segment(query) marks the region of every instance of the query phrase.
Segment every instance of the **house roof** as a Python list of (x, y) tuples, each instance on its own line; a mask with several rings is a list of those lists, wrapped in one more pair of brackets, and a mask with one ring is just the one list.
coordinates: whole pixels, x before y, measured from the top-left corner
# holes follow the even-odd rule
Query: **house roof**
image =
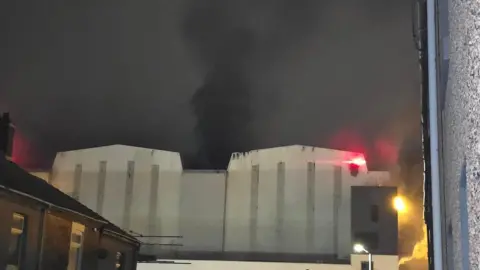
[(110, 222), (86, 206), (49, 184), (45, 181), (27, 172), (14, 163), (0, 156), (0, 185), (15, 191), (26, 194), (39, 200), (50, 204), (54, 206), (72, 211), (96, 220), (102, 221), (106, 223), (106, 228), (133, 241), (138, 242), (135, 238)]

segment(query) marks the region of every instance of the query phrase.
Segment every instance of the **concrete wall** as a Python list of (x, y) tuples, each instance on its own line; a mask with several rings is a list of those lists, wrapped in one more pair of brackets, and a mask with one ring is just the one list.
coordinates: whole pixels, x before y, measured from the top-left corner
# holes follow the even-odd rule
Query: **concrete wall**
[[(90, 149), (58, 153), (54, 162), (50, 183), (78, 200), (120, 227), (142, 235), (154, 236), (163, 235), (179, 235), (180, 182), (182, 170), (182, 164), (178, 153), (118, 145)], [(158, 243), (162, 239), (154, 238), (141, 239), (148, 243)]]
[[(368, 255), (352, 255), (350, 259), (350, 264), (314, 264), (292, 263), (280, 263), (258, 262), (221, 261), (176, 261), (176, 264), (156, 263), (137, 263), (137, 270), (214, 270), (218, 269), (221, 270), (225, 269), (234, 270), (249, 270), (253, 269), (264, 270), (335, 270), (362, 270), (361, 265), (362, 261), (368, 261)], [(374, 269), (385, 270), (398, 270), (398, 256), (373, 255), (372, 259), (374, 264)]]
[[(375, 254), (380, 254), (391, 255), (398, 254), (398, 215), (393, 205), (393, 201), (398, 192), (395, 187), (384, 188), (372, 187), (366, 187), (352, 187), (352, 218), (351, 229), (354, 242), (360, 243), (366, 246), (367, 250)], [(367, 243), (371, 241), (374, 243)], [(376, 211), (376, 213), (371, 212)]]
[(213, 171), (191, 171), (183, 173), (181, 181), (180, 206), (180, 233), (183, 237), (182, 242), (182, 250), (191, 251), (211, 251), (215, 252), (222, 251), (223, 247), (223, 231), (224, 225), (226, 173)]
[(368, 172), (366, 165), (360, 166), (358, 175), (351, 176), (348, 161), (357, 158), (364, 159), (362, 154), (303, 146), (288, 146), (233, 154), (228, 169), (229, 174), (227, 191), (226, 232), (226, 251), (263, 251), (270, 252), (338, 254), (343, 258), (348, 257), (351, 251), (350, 212), (350, 190), (352, 186), (373, 185), (388, 185), (388, 174), (381, 172)]
[(260, 151), (257, 156), (252, 157), (253, 168), (230, 167), (227, 192), (226, 250), (235, 251), (252, 251), (294, 253), (311, 253), (334, 254), (334, 240), (335, 208), (339, 209), (339, 204), (334, 205), (334, 183), (335, 167), (330, 165), (317, 164), (302, 160), (296, 160), (292, 157), (281, 158), (277, 157), (273, 158), (268, 151)]
[[(388, 174), (377, 172), (368, 172), (365, 165), (360, 166), (358, 175), (351, 176), (348, 161), (357, 158), (363, 158), (362, 154), (303, 146), (293, 146), (251, 151), (243, 154), (233, 154), (227, 172), (205, 171), (183, 171), (178, 153), (122, 146), (109, 146), (100, 148), (61, 153), (56, 158), (51, 183), (68, 193), (121, 227), (147, 236), (183, 236), (183, 239), (150, 237), (141, 239), (151, 245), (143, 251), (156, 254), (161, 251), (248, 252), (302, 254), (337, 254), (342, 258), (349, 258), (352, 247), (350, 222), (351, 208), (350, 190), (352, 186), (387, 184)], [(159, 244), (181, 244), (181, 247), (160, 245)]]

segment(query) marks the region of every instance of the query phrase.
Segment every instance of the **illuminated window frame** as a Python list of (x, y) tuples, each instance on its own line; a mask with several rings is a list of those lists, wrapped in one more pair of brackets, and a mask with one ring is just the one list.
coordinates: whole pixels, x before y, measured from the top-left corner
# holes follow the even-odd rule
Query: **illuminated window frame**
[(122, 252), (118, 252), (116, 253), (115, 262), (115, 269), (120, 270), (126, 269), (125, 268), (125, 254)]
[[(18, 213), (13, 213), (11, 222), (10, 237), (16, 236), (15, 241), (16, 241), (15, 245), (16, 249), (14, 255), (16, 257), (14, 261), (15, 264), (10, 264), (18, 269), (21, 269), (23, 264), (25, 253), (26, 244), (27, 238), (27, 227), (26, 225), (27, 219), (25, 215)], [(7, 268), (8, 266), (10, 262), (7, 262)], [(10, 239), (11, 242), (14, 239)], [(10, 246), (13, 243), (9, 243)]]
[(73, 222), (70, 237), (69, 260), (67, 270), (81, 270), (82, 261), (84, 236), (85, 230), (85, 226), (79, 223)]

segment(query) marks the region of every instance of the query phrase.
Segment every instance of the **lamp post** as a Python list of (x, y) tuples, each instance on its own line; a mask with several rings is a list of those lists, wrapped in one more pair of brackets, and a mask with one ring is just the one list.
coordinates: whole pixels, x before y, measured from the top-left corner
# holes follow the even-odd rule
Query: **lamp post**
[(353, 248), (356, 253), (367, 253), (368, 255), (368, 260), (369, 270), (373, 270), (372, 263), (372, 254), (367, 250), (365, 248), (362, 244), (355, 244)]

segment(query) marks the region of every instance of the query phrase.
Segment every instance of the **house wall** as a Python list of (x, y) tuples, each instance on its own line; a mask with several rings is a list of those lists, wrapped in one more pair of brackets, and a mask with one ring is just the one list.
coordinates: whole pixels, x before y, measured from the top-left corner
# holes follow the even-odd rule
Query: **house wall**
[(38, 256), (41, 224), (42, 218), (40, 210), (38, 206), (26, 204), (24, 200), (21, 205), (21, 200), (12, 200), (8, 195), (0, 191), (0, 220), (3, 222), (0, 222), (0, 268), (5, 270), (8, 250), (8, 244), (10, 240), (13, 213), (18, 213), (26, 216), (27, 228), (27, 241), (25, 259), (25, 269), (36, 269), (39, 256)]
[(70, 238), (72, 222), (57, 216), (51, 214), (47, 214), (46, 217), (45, 230), (43, 246), (42, 269), (45, 270), (60, 270), (67, 269), (69, 256)]
[(5, 269), (11, 232), (11, 222), (14, 213), (23, 214), (26, 219), (27, 240), (25, 248), (25, 255), (22, 270), (36, 270), (41, 263), (41, 270), (66, 270), (68, 264), (72, 224), (72, 220), (85, 226), (82, 259), (82, 270), (91, 270), (95, 269), (110, 270), (116, 269), (114, 262), (108, 266), (104, 264), (99, 260), (98, 255), (99, 248), (104, 247), (113, 255), (117, 251), (123, 251), (127, 259), (127, 265), (126, 270), (134, 270), (136, 266), (135, 258), (136, 254), (136, 246), (105, 235), (100, 243), (99, 231), (92, 228), (99, 228), (102, 224), (68, 212), (45, 212), (45, 206), (26, 198), (0, 190), (0, 220), (3, 220), (0, 224), (0, 269)]
[(134, 247), (124, 242), (120, 241), (113, 237), (105, 234), (100, 238), (100, 246), (107, 250), (107, 257), (104, 259), (98, 260), (98, 268), (96, 269), (103, 270), (116, 270), (116, 253), (121, 252), (125, 257), (124, 265), (125, 264), (124, 269), (134, 270), (137, 264), (135, 256), (136, 252)]

